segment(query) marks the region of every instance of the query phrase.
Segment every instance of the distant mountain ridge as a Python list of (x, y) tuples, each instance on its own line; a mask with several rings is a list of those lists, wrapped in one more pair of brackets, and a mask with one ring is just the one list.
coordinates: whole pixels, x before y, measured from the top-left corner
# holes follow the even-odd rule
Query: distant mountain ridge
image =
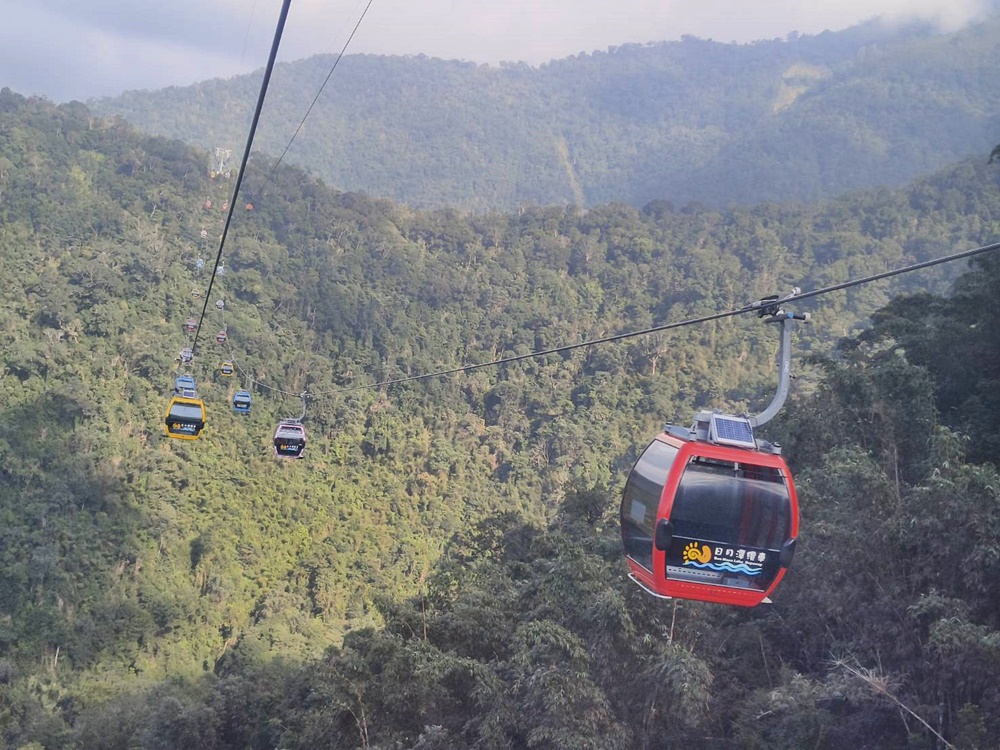
[[(418, 207), (452, 206), (473, 210), (508, 210), (527, 205), (594, 205), (616, 201), (641, 206), (655, 199), (712, 204), (809, 201), (861, 187), (900, 184), (973, 153), (987, 153), (1000, 134), (1000, 16), (944, 36), (925, 26), (889, 27), (873, 21), (844, 31), (737, 45), (686, 37), (680, 41), (619, 47), (532, 67), (526, 64), (482, 65), (427, 57), (346, 56), (286, 157), (340, 189), (362, 191)], [(237, 149), (244, 139), (259, 80), (259, 73), (90, 102), (94, 112), (120, 116), (154, 134), (176, 137), (206, 149), (221, 145)], [(334, 57), (323, 55), (276, 67), (257, 142), (259, 150), (280, 154), (327, 73)]]

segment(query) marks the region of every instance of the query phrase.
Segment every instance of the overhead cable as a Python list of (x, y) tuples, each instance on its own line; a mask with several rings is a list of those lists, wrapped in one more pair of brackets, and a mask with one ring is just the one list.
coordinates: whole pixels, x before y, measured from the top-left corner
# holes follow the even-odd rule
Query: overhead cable
[(267, 186), (295, 140), (324, 90), (345, 54), (347, 49), (357, 32), (374, 0), (368, 0), (367, 4), (339, 53), (336, 57), (327, 75), (285, 147), (277, 160), (271, 168), (258, 189), (259, 193)]
[(287, 17), (291, 0), (283, 0), (281, 11), (277, 23), (268, 61), (264, 73), (262, 82), (241, 163), (237, 173), (235, 186), (223, 229), (217, 254), (212, 271), (202, 310), (191, 349), (192, 354), (196, 353), (201, 329), (207, 310), (217, 272), (221, 262), (224, 247), (235, 209), (237, 200), (254, 139)]
[[(665, 324), (636, 331), (618, 334), (484, 362), (465, 365), (428, 373), (386, 380), (370, 384), (358, 385), (337, 389), (327, 393), (339, 393), (365, 389), (376, 389), (491, 367), (501, 366), (520, 361), (628, 339), (732, 317), (758, 311), (756, 306), (748, 305), (741, 308)], [(926, 261), (801, 293), (786, 301), (798, 301), (820, 296), (892, 277), (983, 254), (1000, 249), (1000, 242)]]

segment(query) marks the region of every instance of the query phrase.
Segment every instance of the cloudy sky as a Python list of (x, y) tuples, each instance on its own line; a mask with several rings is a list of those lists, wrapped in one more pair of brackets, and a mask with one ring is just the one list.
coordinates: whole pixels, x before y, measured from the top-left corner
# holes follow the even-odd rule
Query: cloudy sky
[[(685, 34), (727, 42), (783, 37), (791, 31), (810, 33), (840, 29), (878, 15), (895, 22), (923, 17), (951, 30), (982, 15), (992, 0), (658, 0), (375, 0), (348, 52), (416, 54), (491, 63), (517, 60), (535, 63), (626, 43), (676, 39)], [(21, 93), (43, 95), (57, 101), (115, 95), (129, 89), (185, 85), (204, 79), (229, 76), (261, 67), (266, 58), (281, 0), (0, 0), (0, 84)], [(285, 61), (339, 51), (369, 0), (293, 0), (280, 58)]]

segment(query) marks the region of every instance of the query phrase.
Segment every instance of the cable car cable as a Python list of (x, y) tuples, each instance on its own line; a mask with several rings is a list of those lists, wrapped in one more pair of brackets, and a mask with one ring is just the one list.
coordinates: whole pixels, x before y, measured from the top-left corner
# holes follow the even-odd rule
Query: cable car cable
[[(225, 345), (229, 352), (229, 360), (244, 379), (245, 383), (249, 383), (248, 391), (252, 388), (261, 388), (288, 397), (301, 398), (303, 394), (284, 390), (275, 386), (272, 386), (258, 380), (240, 365), (240, 361), (237, 357), (233, 348), (231, 338), (227, 338)], [(226, 321), (224, 307), (220, 312), (224, 329), (228, 328)], [(309, 396), (318, 395), (326, 395), (338, 391), (329, 391), (318, 394), (308, 392), (305, 394)]]
[(368, 0), (367, 4), (341, 50), (335, 59), (331, 68), (297, 127), (277, 160), (268, 172), (265, 178), (256, 192), (260, 193), (267, 187), (302, 128), (336, 69), (364, 19), (374, 0)]
[(256, 0), (253, 0), (245, 33), (240, 59), (240, 67), (242, 67), (249, 37), (252, 26), (253, 18), (256, 4)]
[[(812, 298), (845, 289), (928, 268), (961, 259), (973, 257), (1000, 249), (1000, 242), (986, 245), (934, 259), (913, 264), (900, 268), (837, 284), (798, 294), (794, 297), (795, 301)], [(747, 312), (757, 309), (759, 304), (755, 303), (741, 311)]]
[[(368, 389), (380, 388), (482, 369), (617, 341), (737, 316), (760, 310), (763, 303), (755, 302), (741, 308), (665, 324), (641, 330), (613, 335), (481, 363), (475, 363), (427, 373), (309, 394), (313, 396), (330, 395)], [(1000, 242), (998, 242), (930, 260), (805, 292), (798, 292), (791, 299), (798, 301), (816, 297), (959, 260), (973, 257), (1000, 249)], [(232, 347), (228, 345), (232, 362), (243, 376), (252, 380), (256, 386), (290, 397), (301, 397), (296, 393), (271, 386), (254, 379), (241, 367)]]
[[(331, 68), (303, 117), (272, 169), (271, 174), (278, 168), (302, 128), (336, 69), (364, 19), (374, 0), (369, 0), (340, 52), (335, 59)], [(261, 189), (268, 184), (266, 180)]]
[[(495, 360), (456, 367), (429, 373), (387, 380), (375, 383), (348, 387), (314, 395), (322, 395), (385, 387), (455, 374), (574, 350), (601, 344), (614, 342), (650, 334), (723, 319), (757, 311), (762, 305), (758, 302), (737, 309), (665, 324), (637, 331), (618, 334)], [(899, 268), (797, 294), (792, 298), (796, 301), (812, 298), (946, 263), (987, 253), (1000, 249), (1000, 242), (987, 245)]]
[(235, 209), (236, 203), (262, 110), (289, 9), (291, 0), (283, 0), (268, 60), (264, 74), (239, 171), (237, 175), (233, 193), (220, 240), (219, 247), (206, 293), (205, 300), (191, 349), (192, 353), (196, 352), (201, 329), (207, 310), (217, 271), (220, 266), (224, 247)]

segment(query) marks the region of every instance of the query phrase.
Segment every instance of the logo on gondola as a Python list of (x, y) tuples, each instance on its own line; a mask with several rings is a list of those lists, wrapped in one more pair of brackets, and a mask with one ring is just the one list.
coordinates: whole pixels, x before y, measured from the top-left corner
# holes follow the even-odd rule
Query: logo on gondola
[(683, 557), (684, 563), (691, 563), (695, 562), (702, 563), (709, 563), (712, 559), (712, 551), (708, 545), (700, 545), (696, 542), (691, 542), (683, 549)]
[(763, 551), (748, 550), (741, 548), (731, 548), (718, 546), (713, 549), (708, 545), (693, 541), (685, 546), (682, 553), (683, 565), (697, 568), (729, 573), (739, 573), (750, 576), (756, 576), (761, 574), (763, 570), (763, 564), (767, 558), (767, 553)]

